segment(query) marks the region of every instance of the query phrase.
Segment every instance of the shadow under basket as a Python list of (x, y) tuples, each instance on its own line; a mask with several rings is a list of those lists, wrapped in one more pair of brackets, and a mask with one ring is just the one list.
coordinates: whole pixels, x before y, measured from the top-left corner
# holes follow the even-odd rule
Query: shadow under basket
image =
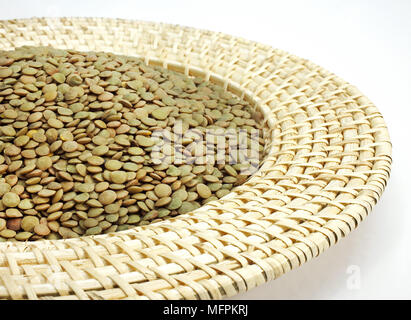
[(266, 155), (259, 170), (246, 182), (221, 199), (212, 201), (190, 213), (120, 232), (74, 239), (0, 243), (0, 299), (220, 299), (233, 296), (271, 280), (317, 256), (355, 228), (368, 214), (381, 196), (389, 176), (391, 165), (391, 143), (384, 120), (375, 106), (354, 87), (335, 75), (308, 61), (269, 46), (224, 34), (174, 25), (105, 18), (33, 19), (0, 21), (0, 50), (10, 50), (24, 45), (66, 48), (82, 51), (103, 51), (143, 58), (146, 63), (156, 65), (215, 82), (254, 105), (265, 116)]

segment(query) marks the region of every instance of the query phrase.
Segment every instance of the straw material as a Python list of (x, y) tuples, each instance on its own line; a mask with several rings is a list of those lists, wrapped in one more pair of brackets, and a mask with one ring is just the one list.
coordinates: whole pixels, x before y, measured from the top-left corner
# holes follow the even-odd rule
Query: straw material
[(391, 144), (385, 123), (377, 108), (355, 88), (333, 74), (306, 60), (268, 46), (223, 34), (178, 26), (125, 20), (86, 18), (63, 18), (0, 21), (0, 49), (9, 50), (21, 45), (44, 45), (88, 51), (104, 51), (144, 57), (147, 62), (216, 81), (251, 101), (264, 113), (268, 154), (259, 170), (249, 181), (218, 201), (213, 201), (191, 213), (152, 224), (113, 234), (64, 240), (23, 243), (12, 242), (0, 243), (0, 299), (219, 299), (240, 293), (273, 279), (315, 257), (351, 231), (365, 218), (382, 194), (389, 175), (391, 163)]

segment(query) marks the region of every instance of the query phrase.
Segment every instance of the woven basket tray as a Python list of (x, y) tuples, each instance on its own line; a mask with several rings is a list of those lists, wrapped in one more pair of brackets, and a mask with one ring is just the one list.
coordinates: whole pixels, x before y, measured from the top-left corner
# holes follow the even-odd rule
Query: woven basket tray
[(0, 299), (219, 299), (240, 293), (273, 279), (315, 257), (351, 231), (365, 218), (382, 194), (390, 172), (391, 158), (391, 144), (385, 123), (377, 108), (355, 88), (333, 74), (308, 61), (268, 46), (219, 33), (171, 25), (123, 20), (87, 18), (63, 18), (0, 21), (0, 49), (9, 50), (22, 45), (44, 45), (88, 51), (105, 51), (143, 57), (147, 63), (155, 64), (215, 81), (252, 102), (265, 114), (268, 153), (259, 171), (247, 182), (223, 198), (209, 203), (193, 212), (160, 222), (113, 234), (64, 240), (23, 243), (12, 242), (0, 243)]

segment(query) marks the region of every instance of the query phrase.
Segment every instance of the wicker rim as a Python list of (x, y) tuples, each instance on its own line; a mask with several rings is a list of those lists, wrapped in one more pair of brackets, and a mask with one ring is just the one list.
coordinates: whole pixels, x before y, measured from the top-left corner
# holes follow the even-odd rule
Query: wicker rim
[(211, 202), (193, 212), (164, 221), (113, 234), (64, 240), (23, 243), (12, 242), (0, 243), (0, 299), (219, 299), (240, 293), (273, 279), (315, 257), (353, 230), (369, 213), (384, 190), (391, 169), (391, 145), (385, 122), (376, 107), (354, 87), (335, 75), (308, 61), (269, 46), (224, 34), (173, 25), (117, 19), (97, 18), (37, 18), (0, 21), (0, 49), (9, 50), (22, 45), (44, 45), (88, 51), (105, 51), (145, 57), (146, 62), (157, 64), (189, 74), (199, 75), (217, 82), (255, 102), (266, 116), (268, 154), (258, 172), (247, 182), (220, 200)]

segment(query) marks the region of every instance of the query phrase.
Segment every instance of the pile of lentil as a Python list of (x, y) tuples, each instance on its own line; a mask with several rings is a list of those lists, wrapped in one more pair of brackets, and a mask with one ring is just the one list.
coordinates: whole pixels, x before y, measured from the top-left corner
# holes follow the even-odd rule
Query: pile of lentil
[[(22, 47), (11, 51), (0, 51), (0, 241), (18, 241), (68, 238), (119, 231), (191, 211), (210, 201), (223, 197), (235, 186), (242, 184), (249, 176), (240, 172), (244, 166), (258, 166), (258, 161), (245, 164), (211, 163), (205, 154), (206, 148), (200, 137), (209, 128), (256, 130), (261, 133), (260, 122), (249, 104), (214, 84), (195, 77), (191, 77), (159, 67), (148, 66), (141, 59), (100, 52), (82, 52), (41, 47)], [(151, 135), (160, 128), (169, 132), (162, 138), (172, 140), (182, 136), (189, 128), (194, 134), (181, 140), (184, 148), (183, 161), (165, 162), (173, 158), (175, 152)], [(257, 140), (247, 137), (247, 145), (257, 142), (259, 154), (263, 151), (263, 139), (261, 134)], [(160, 146), (155, 159), (151, 156), (154, 146)], [(225, 146), (225, 159), (230, 160), (229, 147)], [(178, 121), (182, 124), (178, 131), (172, 129)]]

